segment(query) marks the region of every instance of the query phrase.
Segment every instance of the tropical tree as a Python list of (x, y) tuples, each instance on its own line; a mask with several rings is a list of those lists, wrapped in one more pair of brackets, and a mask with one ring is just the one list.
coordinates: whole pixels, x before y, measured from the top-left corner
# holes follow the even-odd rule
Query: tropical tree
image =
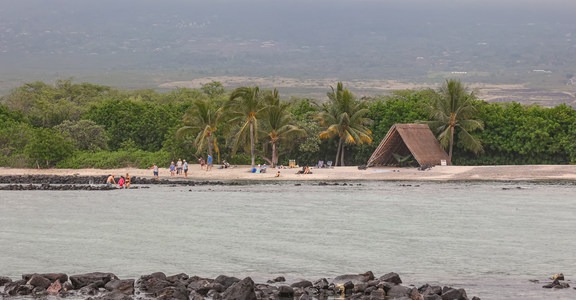
[(226, 109), (231, 118), (230, 122), (239, 124), (232, 139), (232, 155), (234, 155), (240, 144), (244, 145), (249, 142), (251, 158), (251, 166), (255, 167), (255, 146), (258, 138), (257, 134), (258, 130), (258, 119), (264, 107), (262, 97), (259, 89), (256, 85), (255, 87), (239, 87), (233, 90), (226, 105)]
[(280, 100), (278, 91), (275, 88), (274, 90), (266, 94), (264, 98), (266, 105), (262, 112), (263, 126), (262, 126), (264, 135), (268, 138), (268, 142), (271, 146), (272, 154), (270, 161), (271, 165), (274, 167), (278, 164), (279, 150), (280, 143), (289, 143), (291, 138), (299, 136), (303, 136), (306, 134), (304, 130), (295, 125), (292, 119), (292, 116), (289, 110), (289, 104)]
[(357, 100), (354, 96), (348, 89), (344, 89), (342, 83), (338, 82), (336, 90), (331, 86), (332, 91), (327, 93), (329, 101), (323, 105), (323, 109), (318, 116), (321, 125), (325, 128), (320, 134), (320, 139), (338, 138), (338, 142), (336, 158), (334, 162), (334, 166), (340, 165), (344, 166), (345, 149), (345, 144), (356, 145), (354, 144), (372, 143), (372, 132), (366, 127), (372, 121), (366, 117), (369, 112), (364, 102)]
[(216, 134), (222, 115), (223, 109), (218, 104), (206, 99), (198, 99), (193, 102), (192, 107), (186, 112), (183, 118), (184, 126), (178, 129), (175, 133), (179, 139), (188, 134), (195, 136), (194, 141), (194, 145), (197, 149), (196, 156), (206, 150), (208, 154), (212, 156), (214, 151), (218, 154), (218, 161), (220, 158), (220, 153), (217, 141)]
[(429, 108), (431, 121), (425, 122), (438, 134), (438, 138), (442, 146), (449, 149), (449, 163), (451, 164), (452, 160), (454, 141), (454, 136), (458, 130), (457, 136), (462, 147), (471, 151), (476, 154), (483, 152), (481, 141), (468, 132), (478, 129), (483, 129), (483, 122), (479, 120), (474, 119), (477, 113), (476, 104), (476, 98), (473, 92), (468, 92), (467, 87), (458, 80), (452, 79), (448, 79), (439, 90), (439, 97), (436, 97)]

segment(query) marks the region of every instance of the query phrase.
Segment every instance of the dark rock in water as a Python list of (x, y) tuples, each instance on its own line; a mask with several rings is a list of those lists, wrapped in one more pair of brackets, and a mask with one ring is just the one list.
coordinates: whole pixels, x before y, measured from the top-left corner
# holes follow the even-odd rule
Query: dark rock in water
[(397, 298), (405, 297), (409, 297), (409, 294), (411, 290), (410, 288), (400, 285), (395, 285), (388, 291), (387, 292), (387, 296), (392, 299)]
[(9, 295), (12, 296), (18, 295), (19, 293), (19, 289), (26, 284), (26, 281), (24, 280), (20, 280), (16, 281), (12, 281), (5, 284), (4, 292)]
[(471, 300), (482, 300), (478, 297), (474, 296)]
[(234, 284), (241, 281), (241, 280), (235, 277), (230, 277), (225, 275), (221, 275), (214, 279), (214, 283), (215, 282), (219, 283), (224, 286), (225, 289), (227, 289), (233, 285)]
[(59, 280), (61, 284), (62, 283), (68, 281), (68, 275), (63, 273), (51, 273), (39, 274), (33, 273), (35, 274), (24, 274), (22, 275), (22, 279), (28, 281), (30, 280), (32, 276), (37, 275), (41, 276), (53, 282), (57, 280)]
[(183, 287), (171, 286), (163, 289), (155, 294), (155, 299), (166, 300), (188, 300), (188, 291)]
[(255, 286), (253, 281), (250, 277), (246, 277), (246, 278), (234, 284), (223, 293), (222, 298), (224, 300), (257, 300), (255, 290)]
[(427, 284), (426, 284), (417, 289), (423, 296), (432, 295), (439, 295), (439, 297), (442, 293), (442, 287), (438, 286), (431, 286)]
[(443, 300), (468, 300), (468, 298), (464, 289), (457, 289), (449, 287), (444, 287), (442, 291), (442, 295), (441, 296)]
[(51, 281), (48, 279), (40, 275), (36, 274), (32, 276), (31, 276), (27, 283), (27, 284), (44, 289), (46, 289), (51, 285)]
[(313, 286), (320, 290), (324, 290), (329, 288), (329, 283), (326, 278), (321, 278), (323, 279), (320, 279), (313, 284)]
[(283, 285), (278, 288), (278, 296), (282, 298), (288, 298), (292, 299), (294, 296), (294, 290), (292, 287)]
[(134, 293), (134, 286), (135, 280), (133, 279), (120, 280), (118, 279), (114, 279), (105, 284), (104, 288), (109, 291), (114, 292), (120, 292), (126, 295), (133, 295)]
[(382, 281), (389, 282), (395, 284), (401, 284), (402, 282), (401, 278), (400, 277), (397, 273), (393, 272), (389, 273), (388, 273), (380, 277), (381, 282)]
[(273, 282), (284, 282), (287, 280), (282, 276), (278, 276), (280, 277), (276, 277), (274, 280), (273, 278)]
[(303, 281), (299, 281), (292, 284), (291, 287), (296, 288), (304, 288), (313, 286), (312, 282), (311, 282), (307, 280), (301, 280)]
[(560, 289), (569, 288), (570, 286), (569, 284), (565, 282), (560, 282), (559, 280), (555, 280), (551, 283), (543, 286), (543, 288), (551, 288)]
[(111, 273), (93, 272), (94, 273), (89, 273), (69, 276), (71, 282), (75, 289), (79, 289), (83, 287), (88, 285), (97, 283), (102, 282), (102, 287), (108, 282), (113, 279), (119, 279), (115, 275)]
[(0, 287), (6, 285), (8, 283), (12, 282), (12, 279), (8, 277), (0, 276)]
[(423, 300), (443, 300), (443, 298), (439, 295), (435, 294), (431, 294), (429, 295), (423, 296)]

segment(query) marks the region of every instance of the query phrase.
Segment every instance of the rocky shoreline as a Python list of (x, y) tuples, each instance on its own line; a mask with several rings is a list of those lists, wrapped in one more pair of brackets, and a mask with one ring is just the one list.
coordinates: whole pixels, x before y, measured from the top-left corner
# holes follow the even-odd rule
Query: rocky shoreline
[[(0, 190), (116, 190), (116, 186), (109, 187), (105, 185), (106, 180), (108, 176), (81, 176), (73, 175), (69, 176), (51, 175), (11, 175), (9, 176), (0, 176)], [(187, 180), (179, 178), (171, 179), (159, 179), (140, 177), (135, 176), (131, 178), (131, 188), (140, 188), (133, 185), (151, 185), (155, 184), (164, 185), (186, 185), (190, 186), (205, 185), (239, 185), (240, 183), (233, 181), (226, 182), (222, 181), (201, 181)]]
[(187, 275), (183, 273), (169, 276), (161, 272), (144, 275), (137, 279), (120, 279), (112, 273), (96, 272), (69, 276), (62, 273), (34, 274), (24, 274), (20, 280), (13, 281), (7, 277), (0, 277), (0, 296), (8, 298), (13, 297), (28, 297), (41, 298), (50, 296), (54, 297), (82, 299), (103, 300), (156, 299), (200, 300), (207, 299), (219, 300), (296, 299), (301, 300), (324, 299), (355, 299), (376, 300), (383, 299), (424, 300), (481, 300), (477, 297), (469, 298), (465, 290), (446, 286), (442, 287), (427, 284), (417, 287), (404, 285), (399, 275), (392, 272), (377, 278), (369, 271), (361, 274), (340, 275), (331, 280), (324, 278), (314, 281), (302, 280), (287, 284), (284, 277), (278, 277), (263, 283), (255, 283), (249, 276), (243, 279), (222, 275), (213, 279)]
[[(100, 190), (104, 191), (109, 190), (117, 190), (118, 186), (106, 186), (105, 182), (108, 176), (82, 176), (72, 175), (68, 176), (56, 175), (10, 175), (8, 176), (0, 176), (0, 190), (88, 190), (95, 191)], [(165, 178), (159, 179), (133, 176), (131, 179), (131, 188), (146, 188), (147, 185), (172, 185), (195, 186), (219, 186), (217, 185), (235, 186), (252, 183), (256, 181), (232, 180), (225, 181), (219, 180), (205, 180), (201, 181), (178, 178), (173, 178), (167, 179)], [(349, 183), (344, 183), (321, 181), (317, 181), (316, 185), (349, 185)], [(301, 183), (295, 183), (295, 185), (301, 185)]]

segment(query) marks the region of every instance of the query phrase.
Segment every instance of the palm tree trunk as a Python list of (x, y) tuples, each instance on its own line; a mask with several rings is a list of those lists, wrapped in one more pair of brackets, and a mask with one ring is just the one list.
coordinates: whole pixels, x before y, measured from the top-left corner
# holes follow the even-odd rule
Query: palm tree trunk
[(454, 126), (451, 126), (450, 129), (450, 135), (449, 152), (448, 161), (448, 165), (452, 165), (452, 159), (453, 149), (454, 133), (455, 129)]
[(250, 124), (250, 134), (251, 152), (251, 168), (254, 168), (255, 164), (255, 151), (254, 132), (254, 126), (252, 122)]
[(340, 158), (340, 154), (342, 147), (342, 139), (340, 138), (338, 143), (337, 150), (336, 158), (334, 164), (334, 166), (338, 166), (339, 158)]
[(208, 136), (208, 142), (207, 140), (208, 146), (208, 154), (212, 156), (213, 156), (213, 146), (214, 148), (213, 143), (212, 136), (210, 136), (212, 135)]
[(275, 142), (273, 142), (272, 145), (272, 167), (276, 167), (276, 166), (278, 162), (278, 153), (277, 146)]
[(346, 146), (342, 145), (341, 156), (341, 166), (345, 166), (344, 159), (345, 147)]

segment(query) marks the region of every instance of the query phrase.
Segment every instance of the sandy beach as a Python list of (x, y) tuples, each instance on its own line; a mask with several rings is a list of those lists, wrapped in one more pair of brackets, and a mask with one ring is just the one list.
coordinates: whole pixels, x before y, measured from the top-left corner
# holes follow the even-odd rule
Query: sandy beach
[[(221, 181), (251, 180), (258, 181), (304, 181), (308, 180), (317, 181), (370, 180), (381, 181), (392, 180), (415, 181), (576, 181), (576, 165), (533, 165), (511, 166), (436, 166), (430, 169), (423, 171), (413, 168), (376, 167), (360, 170), (355, 166), (338, 167), (330, 168), (312, 169), (312, 174), (296, 174), (299, 169), (281, 169), (279, 178), (275, 176), (277, 170), (269, 168), (267, 173), (258, 174), (250, 173), (250, 166), (241, 166), (225, 169), (219, 169), (215, 166), (211, 171), (200, 170), (199, 165), (192, 165), (187, 178), (181, 175), (171, 177), (168, 168), (159, 168), (159, 175), (160, 179), (179, 179)], [(70, 176), (74, 175), (83, 176), (112, 174), (119, 176), (128, 173), (133, 176), (152, 178), (152, 170), (146, 169), (125, 168), (115, 169), (32, 169), (0, 168), (0, 176), (21, 175), (51, 175)]]

